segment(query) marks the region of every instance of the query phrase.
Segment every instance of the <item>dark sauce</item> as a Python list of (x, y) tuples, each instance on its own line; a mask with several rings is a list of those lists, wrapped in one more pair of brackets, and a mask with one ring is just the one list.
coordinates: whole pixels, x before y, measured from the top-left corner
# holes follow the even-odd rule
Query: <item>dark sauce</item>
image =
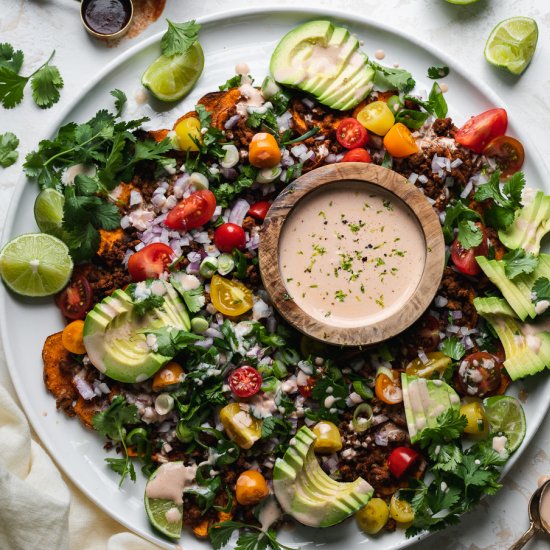
[(124, 28), (129, 22), (131, 15), (131, 6), (129, 0), (90, 0), (87, 2), (84, 0), (85, 3), (83, 11), (83, 15), (84, 21), (88, 27), (98, 34), (110, 35), (118, 32)]

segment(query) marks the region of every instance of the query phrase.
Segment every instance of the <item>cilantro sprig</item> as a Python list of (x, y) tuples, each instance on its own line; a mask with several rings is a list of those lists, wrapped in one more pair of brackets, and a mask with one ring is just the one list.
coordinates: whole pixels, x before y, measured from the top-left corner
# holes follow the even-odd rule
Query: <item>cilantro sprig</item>
[(19, 144), (19, 139), (11, 132), (7, 132), (0, 135), (0, 166), (6, 168), (10, 166), (16, 162), (18, 158), (17, 148)]
[(379, 64), (373, 61), (369, 61), (369, 65), (375, 71), (374, 78), (374, 84), (378, 87), (385, 90), (397, 90), (400, 92), (407, 93), (415, 87), (416, 83), (412, 76), (412, 74), (404, 69), (387, 67)]
[(278, 542), (276, 538), (276, 531), (272, 529), (263, 531), (261, 527), (234, 521), (225, 521), (213, 525), (209, 530), (209, 537), (214, 550), (219, 550), (227, 545), (231, 537), (236, 530), (240, 533), (234, 550), (265, 550), (269, 548), (273, 550), (293, 550), (293, 549)]
[(482, 219), (479, 213), (467, 207), (462, 201), (458, 201), (446, 207), (445, 220), (442, 230), (447, 244), (450, 244), (455, 239), (454, 228), (458, 226), (459, 232), (459, 240), (464, 248), (471, 248), (470, 244), (475, 243), (473, 246), (479, 245), (481, 241), (476, 235), (483, 235), (480, 229), (476, 226), (474, 222)]
[(197, 39), (201, 25), (194, 20), (181, 23), (175, 23), (167, 19), (168, 29), (161, 39), (161, 48), (163, 55), (170, 57), (183, 54), (190, 48)]
[(427, 74), (428, 78), (436, 80), (437, 79), (447, 77), (450, 71), (450, 70), (448, 66), (433, 66), (428, 68)]
[(422, 100), (417, 97), (406, 94), (405, 99), (417, 104), (430, 114), (438, 118), (442, 118), (446, 117), (448, 111), (448, 107), (442, 91), (438, 83), (434, 82), (427, 101)]
[(545, 277), (539, 277), (535, 282), (532, 289), (532, 293), (535, 299), (532, 301), (538, 302), (544, 300), (550, 301), (550, 280)]
[(440, 351), (455, 361), (459, 361), (465, 354), (465, 347), (463, 343), (459, 341), (456, 336), (451, 336), (443, 340), (440, 347)]
[(6, 110), (13, 108), (22, 102), (26, 85), (30, 80), (33, 99), (38, 107), (45, 109), (50, 107), (59, 101), (60, 95), (59, 91), (63, 86), (63, 80), (57, 67), (50, 63), (55, 54), (54, 50), (46, 62), (28, 76), (19, 75), (24, 59), (24, 53), (20, 50), (15, 51), (12, 45), (8, 43), (0, 43), (0, 102)]
[(508, 252), (502, 258), (505, 263), (505, 273), (507, 278), (513, 279), (522, 274), (530, 274), (535, 270), (539, 262), (539, 258), (535, 255), (522, 249), (516, 249)]

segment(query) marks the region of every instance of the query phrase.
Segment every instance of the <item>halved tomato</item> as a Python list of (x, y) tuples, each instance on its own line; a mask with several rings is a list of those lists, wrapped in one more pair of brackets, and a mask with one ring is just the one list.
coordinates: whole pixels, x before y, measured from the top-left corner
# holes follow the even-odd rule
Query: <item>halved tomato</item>
[(341, 162), (356, 162), (371, 163), (372, 161), (371, 157), (369, 153), (366, 149), (362, 148), (354, 148), (346, 153), (343, 158)]
[(182, 231), (188, 231), (200, 227), (209, 221), (212, 217), (216, 208), (216, 199), (213, 193), (207, 189), (203, 189), (193, 193), (188, 197), (179, 202), (169, 213), (164, 223), (166, 227)]
[(458, 131), (455, 136), (455, 141), (479, 154), (482, 153), (491, 140), (505, 134), (508, 122), (506, 109), (497, 108), (491, 109), (480, 114), (470, 118)]
[(493, 157), (496, 161), (502, 173), (502, 176), (507, 177), (515, 173), (520, 170), (524, 162), (525, 156), (524, 146), (515, 138), (508, 136), (499, 136), (490, 141), (483, 151), (483, 154), (488, 157)]
[(249, 209), (247, 214), (253, 217), (258, 220), (264, 220), (271, 205), (271, 203), (267, 201), (260, 201), (251, 205), (250, 209)]
[(368, 137), (368, 132), (355, 118), (344, 118), (337, 127), (336, 134), (337, 141), (345, 148), (350, 149), (362, 147), (367, 143)]
[(391, 371), (391, 379), (388, 374), (382, 373), (377, 374), (375, 382), (375, 391), (376, 397), (385, 403), (393, 405), (403, 401), (403, 392), (400, 386), (400, 375), (398, 371)]
[(486, 256), (488, 253), (488, 247), (486, 229), (481, 223), (477, 222), (476, 224), (482, 231), (482, 242), (476, 247), (467, 249), (462, 246), (458, 239), (454, 241), (451, 247), (451, 259), (459, 271), (467, 275), (476, 275), (480, 273), (481, 269), (476, 260), (476, 256)]
[(87, 278), (81, 274), (75, 274), (65, 289), (55, 296), (55, 303), (60, 309), (62, 313), (66, 318), (74, 320), (79, 319), (84, 319), (92, 304), (93, 296), (93, 290)]
[(128, 261), (128, 270), (133, 280), (137, 282), (143, 281), (149, 278), (158, 278), (161, 274), (165, 272), (172, 261), (174, 254), (173, 250), (167, 245), (162, 243), (152, 243), (132, 255)]
[(256, 369), (249, 365), (244, 365), (231, 372), (228, 378), (228, 382), (232, 392), (240, 398), (245, 398), (250, 397), (259, 392), (262, 382), (262, 376)]

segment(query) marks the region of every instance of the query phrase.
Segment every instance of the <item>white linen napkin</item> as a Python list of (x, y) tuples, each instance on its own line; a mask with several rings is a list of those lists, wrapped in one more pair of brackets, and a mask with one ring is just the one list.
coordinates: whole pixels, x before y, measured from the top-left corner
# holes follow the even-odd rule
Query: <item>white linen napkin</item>
[(36, 549), (59, 550), (77, 549), (82, 550), (157, 550), (159, 547), (129, 532), (124, 532), (122, 527), (103, 512), (83, 495), (70, 481), (65, 480), (46, 452), (31, 436), (30, 428), (26, 418), (6, 389), (0, 384), (0, 549), (13, 550), (32, 550)]

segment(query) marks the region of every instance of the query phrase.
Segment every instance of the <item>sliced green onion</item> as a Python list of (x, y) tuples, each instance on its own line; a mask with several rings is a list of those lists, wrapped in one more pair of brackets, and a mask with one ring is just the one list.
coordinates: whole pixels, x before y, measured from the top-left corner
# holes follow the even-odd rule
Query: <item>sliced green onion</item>
[(217, 258), (208, 256), (202, 260), (199, 270), (200, 275), (206, 278), (211, 278), (216, 272), (218, 266), (218, 262)]
[(282, 172), (282, 168), (280, 166), (276, 166), (272, 168), (266, 168), (260, 169), (256, 177), (256, 181), (260, 183), (271, 183), (280, 176)]
[(269, 99), (274, 96), (281, 91), (280, 87), (274, 80), (271, 76), (266, 76), (262, 84), (261, 89), (262, 94), (265, 99)]
[(207, 178), (202, 174), (198, 172), (194, 172), (190, 174), (189, 183), (193, 185), (196, 190), (209, 189), (209, 182)]
[(284, 145), (288, 145), (298, 143), (307, 139), (318, 133), (320, 129), (319, 127), (315, 126), (308, 131), (302, 135), (294, 139), (285, 142)]
[(221, 254), (218, 258), (218, 265), (217, 270), (220, 275), (225, 275), (229, 273), (234, 269), (235, 265), (234, 259), (231, 255), (227, 254)]
[(125, 439), (126, 444), (133, 446), (144, 440), (148, 440), (148, 435), (147, 431), (143, 428), (135, 428), (129, 432)]
[(184, 421), (180, 421), (177, 425), (176, 430), (176, 437), (183, 443), (190, 443), (194, 438), (194, 434), (192, 430), (188, 427)]
[(371, 427), (373, 419), (373, 412), (372, 408), (369, 404), (365, 403), (361, 403), (355, 408), (352, 421), (352, 425), (355, 432), (361, 433), (367, 430)]
[(287, 376), (288, 375), (288, 371), (284, 363), (281, 361), (275, 359), (272, 364), (272, 369), (273, 373), (276, 378), (281, 379)]
[(199, 316), (192, 319), (191, 320), (191, 328), (193, 332), (197, 334), (201, 334), (203, 333), (208, 329), (209, 325), (208, 321), (204, 318)]
[(167, 414), (173, 410), (175, 403), (174, 398), (170, 394), (166, 393), (161, 393), (156, 397), (154, 405), (155, 410), (159, 415), (163, 415)]
[(363, 399), (373, 399), (373, 391), (365, 382), (360, 380), (352, 381), (352, 386), (355, 392)]
[(271, 392), (275, 390), (278, 384), (278, 382), (277, 378), (273, 377), (267, 377), (262, 380), (261, 390), (264, 392)]
[(387, 367), (382, 366), (378, 368), (376, 372), (376, 377), (377, 377), (382, 374), (386, 375), (390, 380), (394, 380), (393, 370)]
[(227, 169), (235, 166), (239, 163), (240, 159), (240, 155), (238, 150), (236, 146), (232, 144), (227, 144), (222, 146), (222, 148), (225, 152), (223, 159), (219, 162), (222, 167)]

